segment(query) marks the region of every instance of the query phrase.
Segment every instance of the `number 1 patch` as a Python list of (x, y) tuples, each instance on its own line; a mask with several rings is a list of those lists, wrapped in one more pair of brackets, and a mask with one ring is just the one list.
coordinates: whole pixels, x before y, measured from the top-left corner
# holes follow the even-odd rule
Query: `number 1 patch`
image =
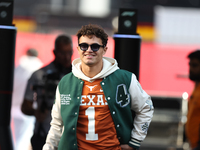
[(123, 107), (127, 106), (130, 102), (130, 96), (127, 91), (126, 85), (125, 84), (121, 84), (117, 86), (116, 97), (116, 101), (118, 105), (119, 103), (121, 107)]

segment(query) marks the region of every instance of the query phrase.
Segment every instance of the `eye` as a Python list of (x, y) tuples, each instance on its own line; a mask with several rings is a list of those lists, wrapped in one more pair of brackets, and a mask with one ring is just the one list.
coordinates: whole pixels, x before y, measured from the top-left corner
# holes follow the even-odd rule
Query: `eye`
[(81, 47), (85, 49), (88, 47), (87, 44), (82, 44)]
[(80, 44), (79, 45), (81, 50), (85, 50), (84, 51), (88, 49), (88, 44), (84, 43)]
[(92, 44), (91, 46), (93, 50), (98, 50), (100, 46), (97, 44)]

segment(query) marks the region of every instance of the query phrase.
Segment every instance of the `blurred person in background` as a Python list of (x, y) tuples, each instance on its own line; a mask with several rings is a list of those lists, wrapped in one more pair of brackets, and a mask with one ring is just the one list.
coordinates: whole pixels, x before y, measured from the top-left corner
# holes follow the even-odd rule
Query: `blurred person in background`
[(21, 106), (21, 109), (24, 114), (31, 116), (35, 116), (36, 120), (34, 131), (34, 133), (31, 139), (31, 143), (33, 150), (41, 150), (45, 142), (46, 137), (50, 127), (51, 115), (50, 111), (54, 102), (55, 98), (55, 89), (60, 79), (66, 74), (70, 72), (72, 68), (71, 63), (71, 59), (73, 51), (72, 48), (72, 43), (71, 38), (65, 35), (60, 35), (56, 38), (55, 43), (54, 49), (53, 51), (55, 58), (51, 63), (44, 67), (38, 70), (33, 73), (28, 81), (28, 82), (25, 93), (23, 102)]
[(189, 99), (188, 104), (188, 110), (186, 126), (185, 132), (186, 130), (186, 136), (192, 148), (192, 150), (200, 150), (200, 50), (195, 50), (197, 51), (191, 52), (188, 56), (189, 60), (190, 58), (189, 65), (189, 77), (195, 84), (193, 91)]
[(33, 130), (35, 119), (34, 117), (25, 115), (21, 112), (21, 106), (23, 99), (27, 82), (33, 72), (42, 67), (43, 63), (41, 61), (38, 57), (38, 51), (34, 49), (31, 48), (26, 51), (26, 55), (22, 56), (19, 61), (19, 65), (15, 68), (14, 73), (13, 93), (12, 97), (12, 101), (11, 116), (14, 127), (14, 130), (12, 131), (14, 139), (14, 149), (17, 150), (23, 150), (21, 149), (28, 150), (30, 147), (30, 141), (31, 137), (33, 134)]
[[(141, 142), (145, 139), (149, 125), (153, 116), (153, 110), (154, 110), (151, 98), (141, 87), (134, 74), (124, 70), (119, 69), (116, 59), (103, 57), (108, 48), (107, 46), (108, 36), (101, 27), (97, 25), (90, 24), (82, 27), (77, 33), (78, 41), (78, 46), (77, 48), (80, 58), (76, 59), (72, 62), (72, 72), (63, 77), (59, 83), (56, 92), (56, 99), (52, 111), (52, 116), (51, 127), (47, 137), (46, 143), (42, 150), (124, 150), (134, 150), (139, 149)], [(136, 112), (135, 119), (132, 115), (132, 111)]]

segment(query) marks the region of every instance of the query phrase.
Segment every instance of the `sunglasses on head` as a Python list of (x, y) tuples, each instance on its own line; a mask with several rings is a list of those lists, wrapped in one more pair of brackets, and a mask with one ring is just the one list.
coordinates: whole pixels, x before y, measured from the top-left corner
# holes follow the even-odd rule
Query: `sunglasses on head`
[(93, 52), (94, 51), (95, 52), (99, 50), (100, 47), (106, 47), (104, 45), (100, 45), (96, 43), (90, 45), (86, 43), (82, 43), (80, 44), (79, 45), (80, 49), (83, 51), (89, 50), (88, 49), (89, 45), (90, 46)]

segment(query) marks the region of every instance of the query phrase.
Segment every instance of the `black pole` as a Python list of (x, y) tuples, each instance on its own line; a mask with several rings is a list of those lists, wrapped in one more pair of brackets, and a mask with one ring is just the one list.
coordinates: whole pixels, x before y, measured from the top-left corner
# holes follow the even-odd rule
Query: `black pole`
[(124, 69), (134, 73), (139, 81), (139, 74), (140, 58), (140, 54), (141, 36), (140, 38), (139, 34), (136, 34), (137, 20), (137, 10), (135, 9), (120, 9), (119, 16), (118, 29), (118, 33), (114, 34), (113, 39), (114, 37), (115, 43), (115, 58), (117, 61), (120, 68), (120, 69)]
[(120, 68), (120, 69), (124, 69), (134, 73), (139, 81), (139, 75), (140, 53), (141, 37), (138, 35), (134, 35), (118, 34), (114, 34), (115, 46), (115, 58), (117, 61)]
[(4, 26), (0, 25), (0, 68), (1, 72), (0, 77), (0, 150), (11, 150), (13, 149), (13, 145), (10, 127), (10, 121), (11, 119), (10, 114), (12, 97), (13, 85), (14, 65), (15, 48), (16, 32), (16, 28), (13, 26)]
[(13, 143), (11, 131), (10, 124), (11, 117), (10, 116), (12, 97), (13, 86), (14, 66), (15, 47), (16, 35), (16, 28), (13, 24), (12, 26), (13, 12), (13, 1), (11, 0), (3, 0), (5, 1), (0, 0), (0, 71), (1, 69), (0, 78), (0, 150), (13, 150)]

